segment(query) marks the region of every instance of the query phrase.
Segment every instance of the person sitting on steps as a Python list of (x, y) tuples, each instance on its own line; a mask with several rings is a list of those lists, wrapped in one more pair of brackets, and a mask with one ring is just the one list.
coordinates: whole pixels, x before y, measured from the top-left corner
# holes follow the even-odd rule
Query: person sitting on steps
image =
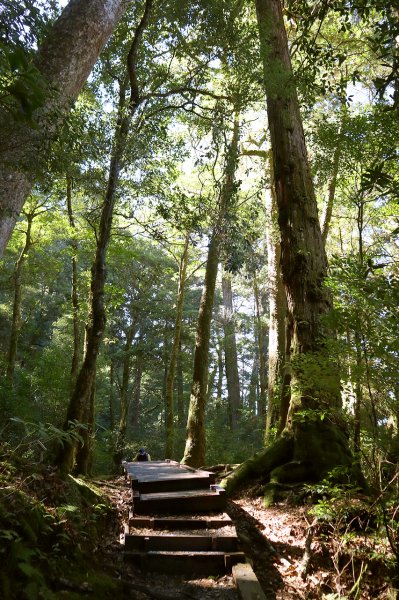
[(140, 448), (140, 449), (134, 460), (137, 461), (151, 461), (151, 459), (150, 455), (146, 452), (144, 448)]

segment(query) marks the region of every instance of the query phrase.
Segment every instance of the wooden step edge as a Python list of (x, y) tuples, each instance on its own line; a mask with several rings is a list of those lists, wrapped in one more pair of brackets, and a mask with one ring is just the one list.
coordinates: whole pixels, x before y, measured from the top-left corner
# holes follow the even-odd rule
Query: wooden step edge
[(169, 551), (173, 552), (186, 551), (199, 552), (203, 551), (208, 552), (227, 552), (229, 553), (237, 551), (239, 546), (238, 537), (234, 535), (219, 536), (191, 534), (187, 535), (165, 535), (125, 534), (125, 549), (135, 551)]
[(226, 553), (218, 551), (151, 551), (147, 552), (137, 551), (125, 551), (123, 554), (124, 559), (132, 561), (144, 571), (152, 571), (168, 573), (195, 574), (201, 574), (206, 575), (231, 573), (232, 566), (245, 560), (245, 555), (240, 552), (236, 552)]
[(206, 517), (202, 518), (198, 517), (179, 517), (169, 516), (161, 517), (139, 516), (134, 516), (133, 511), (129, 510), (129, 523), (131, 527), (141, 528), (140, 527), (156, 529), (184, 529), (188, 528), (195, 529), (216, 529), (228, 526), (232, 526), (233, 522), (227, 513), (221, 513), (221, 517)]
[(249, 563), (242, 563), (240, 562), (232, 566), (232, 576), (242, 600), (266, 600), (266, 596), (263, 591), (254, 571)]

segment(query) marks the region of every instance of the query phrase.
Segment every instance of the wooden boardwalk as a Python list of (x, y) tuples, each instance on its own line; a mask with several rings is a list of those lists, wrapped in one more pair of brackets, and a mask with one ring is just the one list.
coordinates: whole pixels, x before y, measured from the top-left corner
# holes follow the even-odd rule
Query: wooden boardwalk
[[(150, 462), (124, 462), (125, 478), (130, 481), (132, 490), (132, 505), (125, 534), (125, 558), (133, 561), (144, 571), (207, 576), (232, 572), (242, 598), (261, 600), (265, 598), (258, 582), (250, 566), (245, 564), (245, 555), (240, 551), (236, 530), (229, 516), (225, 513), (226, 503), (226, 495), (224, 490), (215, 484), (215, 473), (193, 469), (173, 461), (152, 461)], [(248, 571), (252, 572), (253, 583), (248, 585)], [(241, 573), (244, 573), (244, 593), (242, 590)]]

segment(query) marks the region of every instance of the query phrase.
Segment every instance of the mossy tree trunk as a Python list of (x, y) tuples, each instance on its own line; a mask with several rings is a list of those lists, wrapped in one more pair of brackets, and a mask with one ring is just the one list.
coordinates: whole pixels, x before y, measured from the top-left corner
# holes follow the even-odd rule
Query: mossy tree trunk
[(187, 424), (185, 449), (182, 463), (194, 467), (198, 467), (205, 464), (205, 412), (208, 382), (208, 372), (210, 332), (215, 289), (223, 231), (223, 224), (226, 213), (233, 200), (236, 189), (235, 176), (238, 160), (239, 125), (237, 116), (234, 123), (232, 139), (226, 154), (226, 162), (224, 180), (219, 197), (219, 207), (218, 216), (212, 232), (208, 249), (208, 253), (203, 290), (201, 298), (197, 324), (193, 371), (193, 376)]
[[(263, 477), (273, 482), (283, 482), (319, 480), (335, 467), (353, 467), (353, 460), (341, 416), (340, 380), (337, 366), (328, 354), (325, 342), (329, 334), (322, 319), (331, 310), (331, 297), (323, 285), (327, 272), (327, 263), (318, 216), (316, 200), (308, 162), (305, 141), (280, 0), (255, 0), (259, 31), (273, 160), (273, 165), (281, 242), (281, 261), (283, 280), (286, 289), (288, 313), (292, 324), (291, 394), (286, 426), (280, 438), (250, 463), (246, 462), (231, 476), (223, 481), (226, 489), (232, 489), (250, 474), (261, 468)], [(353, 474), (361, 481), (361, 475), (354, 470)], [(276, 452), (283, 447), (284, 452)]]
[(173, 341), (169, 359), (169, 364), (167, 372), (165, 399), (165, 458), (169, 459), (173, 458), (175, 433), (174, 426), (174, 382), (180, 344), (181, 331), (183, 314), (184, 299), (188, 260), (188, 255), (189, 235), (187, 234), (184, 244), (183, 250), (179, 265), (179, 273), (175, 320)]
[(281, 252), (280, 237), (277, 220), (277, 204), (273, 182), (272, 180), (271, 192), (267, 197), (266, 206), (268, 222), (267, 228), (269, 310), (269, 335), (268, 358), (268, 375), (267, 394), (268, 402), (265, 433), (265, 445), (269, 441), (272, 428), (277, 426), (283, 417), (281, 412), (282, 402), (285, 355), (285, 322), (287, 309), (285, 292), (280, 267)]

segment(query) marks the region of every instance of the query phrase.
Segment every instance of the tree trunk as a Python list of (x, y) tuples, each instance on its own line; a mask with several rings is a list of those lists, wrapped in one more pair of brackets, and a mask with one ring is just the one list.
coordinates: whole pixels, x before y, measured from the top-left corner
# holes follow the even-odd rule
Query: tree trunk
[(31, 235), (32, 223), (35, 213), (33, 212), (27, 214), (27, 228), (25, 234), (25, 241), (24, 246), (15, 264), (13, 276), (14, 286), (14, 292), (13, 311), (8, 351), (7, 362), (6, 376), (11, 382), (14, 374), (17, 350), (18, 340), (21, 328), (21, 316), (22, 294), (22, 276), (23, 266), (32, 243)]
[(214, 229), (209, 246), (204, 285), (200, 305), (197, 327), (195, 352), (194, 356), (193, 377), (188, 415), (185, 452), (181, 462), (195, 468), (205, 464), (205, 426), (204, 419), (208, 372), (208, 359), (213, 303), (219, 259), (220, 236)]
[(264, 349), (264, 328), (262, 324), (262, 318), (260, 296), (256, 275), (254, 273), (254, 281), (253, 279), (256, 316), (256, 331), (258, 355), (259, 375), (259, 391), (260, 389), (258, 407), (259, 414), (263, 425), (265, 424), (267, 399), (266, 392), (266, 363)]
[(332, 174), (328, 189), (328, 194), (323, 216), (322, 221), (322, 238), (323, 244), (325, 247), (331, 223), (333, 209), (334, 205), (336, 188), (337, 184), (339, 169), (339, 165), (342, 152), (343, 138), (343, 131), (345, 123), (346, 112), (347, 112), (345, 100), (341, 99), (341, 120), (339, 133), (337, 142), (334, 150)]
[(184, 406), (184, 383), (183, 378), (182, 349), (181, 340), (180, 338), (179, 347), (178, 357), (177, 364), (177, 401), (178, 421), (178, 425), (180, 429), (183, 426), (185, 413)]
[[(102, 209), (95, 257), (91, 270), (91, 311), (87, 335), (87, 343), (85, 355), (68, 408), (65, 426), (66, 430), (72, 430), (75, 422), (80, 422), (85, 409), (90, 401), (90, 396), (95, 376), (97, 358), (105, 329), (106, 319), (104, 299), (106, 276), (106, 256), (110, 238), (114, 207), (120, 172), (132, 117), (138, 106), (140, 101), (137, 95), (135, 68), (138, 46), (145, 28), (148, 23), (152, 0), (146, 0), (144, 14), (136, 30), (127, 59), (131, 89), (129, 102), (126, 101), (126, 83), (120, 83), (119, 108), (115, 134), (113, 142), (107, 188)], [(67, 474), (72, 471), (76, 452), (76, 441), (71, 437), (61, 449), (56, 461), (62, 473)]]
[(267, 229), (268, 282), (269, 296), (269, 334), (268, 357), (268, 382), (267, 389), (268, 407), (266, 419), (265, 439), (266, 446), (270, 440), (271, 428), (277, 425), (281, 414), (285, 353), (285, 321), (287, 309), (285, 291), (281, 275), (280, 264), (281, 255), (280, 236), (277, 220), (277, 205), (273, 177), (272, 178), (271, 192), (266, 197), (266, 208), (268, 220)]
[(45, 93), (42, 105), (33, 114), (34, 127), (26, 120), (12, 118), (12, 114), (4, 109), (0, 113), (0, 136), (2, 140), (0, 155), (0, 255), (1, 257), (14, 227), (17, 218), (32, 187), (34, 181), (42, 170), (51, 140), (54, 139), (70, 107), (77, 97), (102, 49), (128, 4), (121, 0), (71, 0), (51, 29), (34, 60)]
[[(71, 242), (71, 247), (73, 252), (71, 268), (72, 266), (72, 284), (71, 295), (73, 322), (73, 349), (70, 376), (70, 388), (72, 393), (75, 385), (79, 367), (80, 343), (79, 316), (78, 278), (77, 267), (77, 259), (78, 245), (76, 240), (74, 237)], [(69, 224), (75, 234), (76, 228), (73, 215), (72, 202), (72, 182), (71, 178), (67, 176), (66, 181), (67, 187), (66, 191), (67, 199), (67, 209), (69, 221)]]
[(175, 435), (174, 426), (174, 400), (173, 396), (174, 388), (174, 381), (179, 349), (183, 314), (184, 297), (188, 259), (188, 255), (189, 235), (187, 234), (179, 267), (179, 275), (174, 332), (174, 336), (170, 355), (166, 381), (165, 406), (165, 458), (170, 459), (173, 457), (174, 449), (174, 439)]
[(220, 334), (218, 332), (217, 339), (217, 370), (218, 376), (217, 380), (216, 395), (217, 402), (220, 404), (222, 403), (223, 389), (223, 380), (224, 368), (223, 353), (222, 342)]
[(237, 347), (236, 343), (235, 326), (231, 279), (228, 273), (224, 273), (222, 280), (223, 306), (224, 349), (225, 353), (225, 365), (229, 406), (231, 415), (231, 429), (236, 430), (239, 418), (239, 411), (241, 407), (240, 386), (238, 367)]
[(109, 427), (110, 431), (113, 431), (115, 426), (115, 418), (114, 395), (114, 365), (111, 359), (110, 369), (109, 384), (110, 388), (109, 395)]
[(95, 407), (96, 383), (94, 379), (90, 395), (90, 400), (88, 406), (85, 407), (84, 422), (86, 428), (82, 430), (81, 434), (82, 440), (79, 445), (76, 457), (76, 465), (75, 470), (76, 474), (87, 476), (91, 476), (94, 437), (95, 425)]
[[(132, 395), (132, 401), (131, 422), (133, 427), (135, 428), (139, 426), (140, 418), (140, 408), (141, 388), (141, 384), (143, 372), (143, 354), (139, 349), (136, 354), (136, 361)], [(140, 343), (140, 339), (138, 343)]]
[[(286, 291), (289, 317), (292, 321), (291, 395), (286, 429), (276, 443), (266, 449), (256, 461), (259, 466), (263, 458), (274, 456), (278, 444), (284, 444), (284, 451), (277, 460), (266, 465), (266, 471), (272, 482), (320, 480), (336, 466), (352, 468), (353, 460), (341, 420), (340, 378), (337, 367), (328, 355), (325, 345), (327, 334), (322, 319), (331, 309), (331, 299), (323, 284), (327, 271), (327, 262), (322, 239), (313, 184), (310, 174), (299, 106), (290, 59), (280, 0), (255, 0), (260, 37), (261, 54), (264, 70), (264, 82), (266, 94), (281, 239), (281, 259), (283, 279)], [(224, 486), (231, 490), (243, 480), (246, 462), (230, 479), (225, 480)], [(352, 477), (362, 483), (361, 474), (353, 470)]]
[(182, 462), (195, 468), (205, 464), (205, 421), (204, 423), (207, 390), (210, 332), (215, 289), (222, 235), (223, 221), (227, 210), (234, 196), (236, 186), (235, 181), (235, 175), (238, 159), (239, 126), (238, 118), (235, 118), (232, 140), (226, 156), (225, 178), (220, 194), (219, 214), (211, 236), (208, 252), (204, 285), (201, 299), (196, 332), (196, 344), (194, 356), (193, 377), (188, 417), (185, 450)]
[(125, 444), (127, 426), (130, 403), (129, 390), (129, 386), (132, 346), (133, 340), (136, 333), (137, 318), (134, 316), (127, 332), (123, 355), (122, 372), (122, 380), (120, 390), (120, 417), (116, 439), (116, 454), (115, 463), (120, 464)]
[(259, 382), (259, 360), (258, 353), (257, 351), (253, 361), (249, 386), (247, 398), (247, 404), (249, 409), (253, 415), (257, 415), (257, 408), (259, 400), (258, 396)]

